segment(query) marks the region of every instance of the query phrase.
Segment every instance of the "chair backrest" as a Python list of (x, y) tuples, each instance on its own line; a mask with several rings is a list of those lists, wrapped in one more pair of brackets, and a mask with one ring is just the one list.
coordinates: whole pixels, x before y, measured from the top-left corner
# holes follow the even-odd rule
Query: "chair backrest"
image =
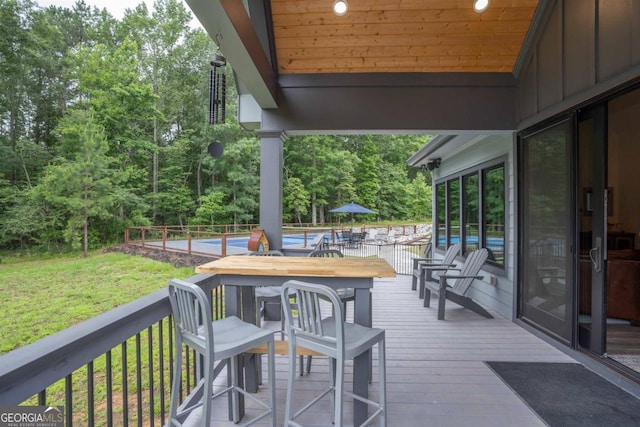
[(200, 353), (211, 352), (213, 355), (213, 344), (214, 342), (212, 324), (211, 306), (204, 291), (197, 285), (178, 279), (173, 279), (169, 281), (168, 290), (173, 315), (176, 332), (176, 338), (192, 347), (199, 349)]
[[(282, 287), (281, 296), (285, 317), (285, 329), (289, 338), (290, 346), (300, 345), (306, 348), (323, 353), (331, 357), (339, 359), (344, 357), (344, 339), (343, 306), (337, 293), (328, 286), (293, 280), (284, 283)], [(320, 303), (327, 300), (333, 305), (333, 315), (329, 320), (329, 314), (324, 318)], [(295, 295), (295, 305), (291, 301), (290, 295)], [(293, 310), (297, 310), (297, 316), (294, 316)], [(331, 313), (331, 309), (324, 312)]]
[[(476, 250), (469, 253), (463, 266), (460, 273), (461, 276), (477, 276), (480, 270), (486, 261), (488, 256), (487, 248), (482, 248), (477, 250)], [(456, 279), (455, 282), (450, 284), (457, 292), (464, 295), (468, 290), (474, 279), (473, 277), (466, 277), (468, 278)]]
[(458, 255), (461, 249), (461, 243), (457, 243), (453, 244), (448, 247), (442, 260), (442, 264), (453, 264), (457, 255)]
[(344, 255), (340, 250), (334, 249), (322, 249), (318, 250), (315, 250), (309, 253), (307, 257), (340, 257), (340, 258), (344, 257)]
[(422, 257), (427, 258), (431, 258), (432, 251), (433, 247), (433, 238), (434, 237), (430, 236), (425, 245), (422, 255)]
[[(439, 262), (444, 265), (449, 266), (453, 265), (456, 257), (459, 253), (461, 249), (461, 243), (454, 243), (448, 247), (443, 257)], [(447, 274), (447, 270), (436, 270), (432, 272), (432, 279), (438, 280), (441, 275)]]
[(248, 253), (248, 255), (253, 256), (284, 256), (284, 253), (278, 250), (271, 250), (267, 251), (252, 251)]
[(325, 237), (324, 233), (318, 233), (314, 238), (308, 245), (312, 248), (322, 248), (324, 244), (325, 238)]

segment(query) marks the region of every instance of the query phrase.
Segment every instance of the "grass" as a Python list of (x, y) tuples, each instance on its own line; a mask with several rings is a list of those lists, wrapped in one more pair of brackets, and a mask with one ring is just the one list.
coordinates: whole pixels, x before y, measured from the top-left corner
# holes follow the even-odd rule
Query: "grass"
[(0, 319), (0, 355), (35, 341), (160, 289), (166, 285), (169, 279), (175, 277), (184, 278), (192, 276), (194, 272), (192, 268), (176, 268), (170, 265), (140, 257), (115, 253), (94, 253), (86, 259), (79, 254), (70, 254), (44, 259), (3, 257), (0, 269), (0, 312), (4, 314)]
[[(0, 291), (4, 297), (0, 301), (0, 310), (4, 314), (0, 319), (0, 355), (38, 340), (164, 287), (169, 279), (175, 277), (186, 278), (194, 274), (193, 268), (175, 268), (171, 265), (136, 256), (114, 253), (94, 253), (86, 259), (77, 254), (68, 254), (55, 257), (3, 257), (0, 267)], [(127, 341), (127, 376), (129, 380), (129, 412), (126, 416), (131, 423), (136, 421), (135, 406), (137, 402), (136, 393), (138, 386), (135, 376), (135, 363), (143, 363), (142, 380), (143, 400), (146, 406), (149, 400), (148, 367), (148, 329), (139, 334), (143, 360), (138, 361), (135, 356), (136, 337)], [(80, 425), (86, 425), (87, 398), (86, 391), (87, 384), (86, 369), (81, 369), (73, 374), (73, 386), (74, 394), (73, 407), (74, 421)], [(94, 360), (95, 401), (96, 421), (100, 426), (105, 424), (106, 386), (104, 375), (105, 359), (104, 355)], [(114, 348), (114, 388), (115, 398), (121, 398), (122, 382), (122, 347)], [(47, 388), (48, 405), (64, 405), (64, 379)], [(158, 396), (158, 375), (164, 376), (166, 385), (170, 379), (167, 369), (170, 362), (165, 354), (165, 371), (155, 373), (156, 383), (154, 387), (156, 414), (161, 399), (168, 405), (167, 396)], [(169, 333), (169, 324), (165, 321), (161, 326), (154, 327), (152, 348), (158, 349), (158, 327), (163, 327), (165, 342)], [(124, 414), (116, 412), (116, 425), (122, 423)], [(152, 366), (157, 371), (158, 353), (154, 352)], [(22, 404), (37, 405), (36, 399), (32, 398)], [(114, 402), (117, 412), (120, 405)], [(150, 421), (145, 418), (144, 425)]]

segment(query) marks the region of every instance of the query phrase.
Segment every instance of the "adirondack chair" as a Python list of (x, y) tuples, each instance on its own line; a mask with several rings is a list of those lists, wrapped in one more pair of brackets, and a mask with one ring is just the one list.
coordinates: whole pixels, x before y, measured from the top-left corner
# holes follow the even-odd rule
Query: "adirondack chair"
[(486, 249), (482, 248), (468, 254), (466, 261), (460, 270), (460, 274), (452, 274), (450, 270), (445, 273), (440, 275), (438, 283), (426, 282), (424, 306), (429, 308), (431, 292), (435, 292), (439, 295), (437, 320), (444, 320), (444, 314), (446, 298), (487, 318), (493, 318), (493, 316), (468, 296), (466, 295), (474, 279), (483, 279), (478, 274), (488, 257), (488, 253)]
[[(418, 282), (419, 284), (419, 298), (425, 298), (425, 283), (428, 281), (435, 281), (439, 280), (439, 275), (449, 269), (455, 266), (454, 261), (456, 256), (459, 254), (461, 247), (461, 243), (456, 243), (448, 247), (443, 258), (441, 259), (427, 258), (415, 258), (413, 261), (413, 267), (412, 290), (416, 290)], [(431, 250), (429, 245), (433, 244), (430, 242), (425, 249), (425, 255)]]

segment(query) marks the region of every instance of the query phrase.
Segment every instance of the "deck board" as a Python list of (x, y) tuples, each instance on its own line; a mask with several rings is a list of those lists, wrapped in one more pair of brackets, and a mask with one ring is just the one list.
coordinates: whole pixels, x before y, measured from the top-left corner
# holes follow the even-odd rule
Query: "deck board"
[[(484, 426), (545, 426), (543, 422), (485, 365), (485, 361), (574, 362), (576, 361), (514, 323), (494, 312), (495, 319), (487, 319), (447, 301), (445, 321), (437, 321), (437, 302), (433, 300), (432, 307), (424, 309), (416, 291), (412, 291), (409, 275), (390, 279), (375, 279), (373, 293), (373, 326), (385, 329), (387, 338), (387, 369), (388, 425), (393, 427), (426, 425), (439, 427)], [(327, 358), (313, 357), (312, 373), (299, 379), (296, 396), (300, 402), (311, 397), (314, 391), (321, 390), (327, 380)], [(287, 357), (277, 356), (276, 374), (278, 425), (282, 425), (287, 379)], [(328, 402), (322, 402), (302, 420), (309, 422), (310, 426), (331, 427)], [(227, 402), (219, 398), (214, 404), (213, 426), (235, 426), (227, 418)], [(377, 398), (377, 352), (374, 350), (374, 380), (369, 389), (370, 397)], [(348, 403), (345, 410), (345, 420), (351, 420), (353, 407)], [(351, 386), (351, 363), (347, 367), (347, 389)], [(246, 419), (250, 419), (254, 410), (249, 407)], [(255, 425), (266, 426), (269, 421), (263, 420)], [(352, 304), (348, 305), (347, 313), (352, 315)]]

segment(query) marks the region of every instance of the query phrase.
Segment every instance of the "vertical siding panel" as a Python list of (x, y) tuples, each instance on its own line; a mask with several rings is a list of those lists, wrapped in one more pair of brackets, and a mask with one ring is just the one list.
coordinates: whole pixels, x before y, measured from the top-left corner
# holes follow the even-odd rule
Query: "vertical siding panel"
[(537, 78), (536, 77), (536, 56), (534, 52), (524, 66), (523, 66), (517, 86), (517, 95), (518, 115), (517, 120), (520, 121), (528, 117), (533, 116), (538, 113), (536, 85)]
[(538, 104), (541, 111), (561, 101), (562, 101), (563, 91), (563, 77), (562, 26), (563, 22), (562, 17), (562, 5), (560, 1), (556, 5), (538, 45)]
[(600, 0), (598, 14), (599, 12), (598, 21), (598, 80), (603, 81), (616, 75), (629, 68), (632, 63), (632, 44), (633, 0)]
[(632, 57), (631, 59), (633, 64), (636, 65), (640, 64), (640, 2), (636, 1), (632, 3), (632, 30), (631, 28), (632, 34), (631, 35), (632, 39), (631, 43), (632, 49)]
[(595, 37), (595, 0), (565, 0), (564, 17), (564, 23), (565, 27), (563, 36), (564, 40), (564, 97), (568, 97), (592, 86), (596, 83)]

